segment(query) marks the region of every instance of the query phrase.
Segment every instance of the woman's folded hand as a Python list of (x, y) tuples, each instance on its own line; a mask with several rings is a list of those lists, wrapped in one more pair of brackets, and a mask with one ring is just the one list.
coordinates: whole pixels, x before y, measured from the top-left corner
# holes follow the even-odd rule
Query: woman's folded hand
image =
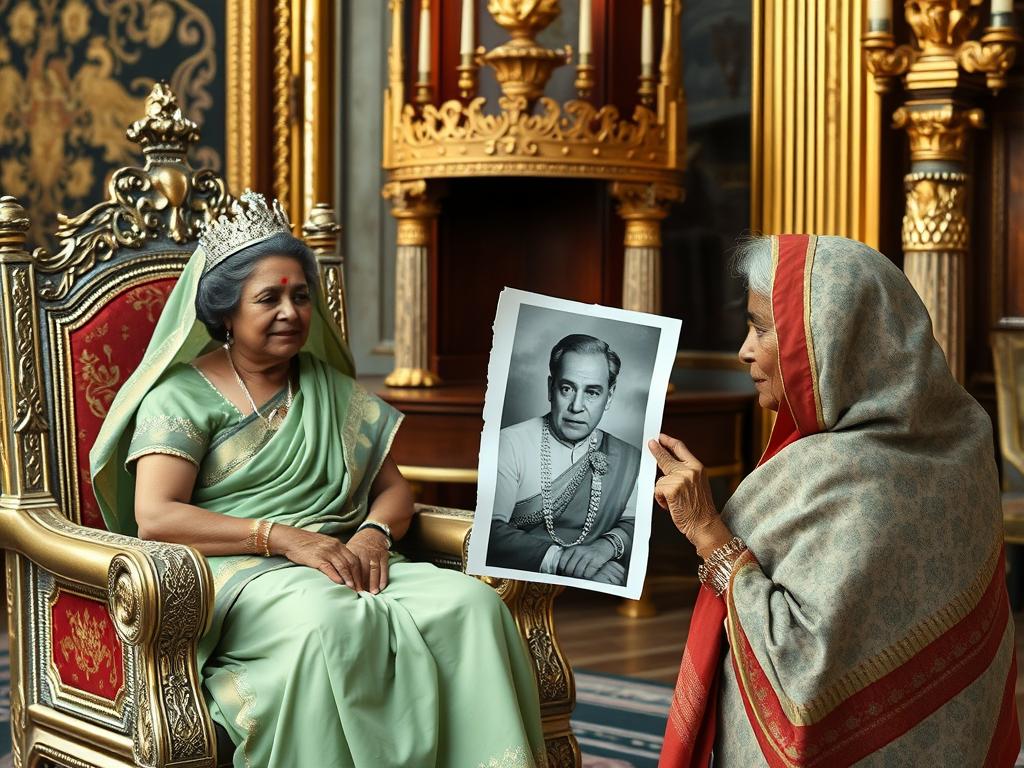
[(319, 570), (336, 583), (343, 584), (357, 591), (364, 591), (368, 582), (360, 558), (344, 544), (333, 537), (277, 523), (271, 530), (270, 545), (273, 551), (284, 556), (294, 563), (307, 566)]
[(649, 440), (649, 448), (664, 475), (656, 482), (654, 495), (658, 504), (669, 512), (676, 527), (693, 543), (699, 547), (699, 535), (719, 518), (712, 496), (709, 481), (702, 464), (679, 439), (662, 434), (657, 441)]
[(360, 564), (363, 582), (371, 593), (377, 594), (388, 585), (388, 566), (390, 553), (386, 536), (377, 529), (367, 527), (359, 531), (348, 540), (348, 550), (357, 556)]

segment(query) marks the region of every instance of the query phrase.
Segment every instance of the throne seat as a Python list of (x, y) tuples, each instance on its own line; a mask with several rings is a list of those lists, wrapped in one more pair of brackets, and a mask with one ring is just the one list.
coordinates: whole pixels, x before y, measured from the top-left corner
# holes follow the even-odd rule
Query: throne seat
[[(117, 169), (109, 182), (110, 197), (75, 217), (61, 217), (57, 234), (61, 247), (54, 253), (24, 249), (29, 218), (14, 197), (0, 198), (0, 351), (5, 362), (0, 380), (0, 547), (4, 547), (10, 640), (12, 748), (15, 766), (161, 766), (206, 767), (230, 763), (231, 741), (215, 730), (205, 705), (196, 658), (197, 643), (209, 626), (214, 589), (206, 559), (190, 547), (138, 539), (106, 531), (90, 481), (89, 454), (114, 395), (140, 363), (167, 298), (197, 242), (202, 224), (222, 212), (232, 200), (222, 179), (209, 170), (191, 168), (187, 155), (199, 137), (195, 124), (183, 117), (168, 86), (158, 83), (146, 101), (146, 117), (129, 127), (127, 136), (141, 145), (146, 166)], [(554, 637), (550, 605), (559, 588), (508, 581), (492, 581), (515, 618), (535, 661), (550, 765), (579, 765), (579, 751), (568, 724), (574, 682)], [(409, 557), (464, 571), (471, 513), (421, 506), (400, 548)], [(321, 265), (326, 305), (344, 329), (344, 298), (337, 251), (337, 226), (320, 206), (306, 233)]]

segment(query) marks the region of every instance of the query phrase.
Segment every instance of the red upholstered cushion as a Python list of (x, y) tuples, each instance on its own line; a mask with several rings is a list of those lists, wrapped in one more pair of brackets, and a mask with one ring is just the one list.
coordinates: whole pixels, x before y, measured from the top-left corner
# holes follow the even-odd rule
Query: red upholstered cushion
[(124, 684), (122, 647), (104, 602), (59, 589), (51, 609), (52, 661), (62, 686), (85, 692), (114, 703)]
[(141, 361), (167, 297), (176, 282), (175, 278), (165, 278), (133, 287), (118, 294), (87, 323), (72, 333), (70, 343), (74, 389), (73, 409), (77, 434), (76, 452), (81, 523), (86, 526), (103, 529), (104, 525), (90, 482), (89, 455), (109, 406), (117, 391)]

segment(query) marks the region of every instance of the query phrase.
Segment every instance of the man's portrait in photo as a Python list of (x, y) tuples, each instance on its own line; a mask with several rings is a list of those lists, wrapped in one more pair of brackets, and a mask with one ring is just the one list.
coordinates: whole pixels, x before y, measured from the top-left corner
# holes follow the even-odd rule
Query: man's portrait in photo
[(550, 351), (547, 382), (549, 412), (501, 429), (498, 454), (498, 472), (487, 564), (595, 580), (610, 584), (624, 585), (634, 530), (640, 450), (598, 426), (614, 404), (616, 385), (621, 369), (621, 358), (606, 342), (588, 334), (569, 334), (558, 341)]
[(659, 433), (667, 383), (678, 339), (678, 320), (505, 289), (499, 301), (489, 370), (479, 468), (478, 504), (470, 547), (470, 572), (583, 587), (625, 596), (639, 595), (646, 567), (655, 467), (649, 452), (640, 448)]

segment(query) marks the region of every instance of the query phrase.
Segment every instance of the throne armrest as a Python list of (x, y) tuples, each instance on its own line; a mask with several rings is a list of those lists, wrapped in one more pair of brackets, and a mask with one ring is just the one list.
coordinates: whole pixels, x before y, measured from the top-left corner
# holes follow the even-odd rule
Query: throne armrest
[(417, 504), (416, 511), (407, 534), (399, 544), (399, 550), (413, 559), (430, 561), (439, 566), (464, 571), (466, 563), (466, 548), (473, 521), (473, 512), (466, 510)]
[[(202, 695), (196, 657), (197, 643), (208, 628), (213, 606), (213, 579), (205, 559), (190, 547), (148, 541), (79, 526), (69, 521), (53, 503), (38, 506), (0, 501), (0, 546), (7, 549), (12, 648), (12, 681), (19, 681), (12, 693), (12, 723), (16, 753), (29, 730), (32, 750), (58, 757), (61, 745), (75, 744), (145, 766), (213, 766), (214, 734)], [(109, 713), (99, 728), (87, 705), (91, 698), (55, 668), (55, 661), (70, 654), (74, 660), (117, 657), (121, 664), (109, 674), (122, 685), (110, 698)], [(58, 643), (56, 605), (66, 597), (88, 607), (87, 617)], [(108, 618), (120, 645), (109, 652), (79, 642), (79, 633), (95, 641)], [(49, 680), (46, 686), (26, 691), (22, 683), (29, 680), (24, 663)]]

